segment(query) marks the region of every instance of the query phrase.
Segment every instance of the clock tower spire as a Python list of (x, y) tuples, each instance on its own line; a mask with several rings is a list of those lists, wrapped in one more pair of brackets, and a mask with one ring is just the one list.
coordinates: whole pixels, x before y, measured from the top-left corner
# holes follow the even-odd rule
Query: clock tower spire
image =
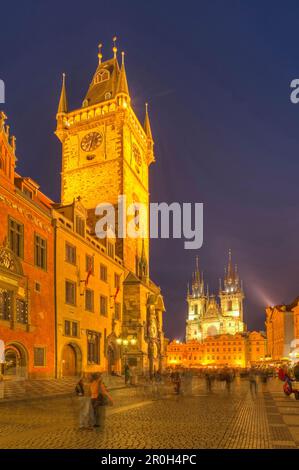
[[(96, 222), (95, 209), (99, 203), (111, 203), (117, 208), (119, 196), (126, 195), (127, 206), (142, 203), (148, 211), (149, 199), (148, 177), (150, 164), (154, 161), (153, 140), (147, 107), (144, 127), (137, 118), (131, 102), (123, 52), (121, 65), (118, 64), (116, 40), (114, 37), (113, 58), (103, 59), (102, 44), (99, 45), (98, 64), (80, 108), (72, 110), (68, 110), (64, 78), (59, 105), (56, 134), (62, 143), (61, 199), (63, 204), (68, 204), (80, 195), (82, 203), (88, 211), (90, 224), (94, 227)], [(125, 260), (131, 271), (136, 272), (136, 257), (149, 260), (149, 245), (148, 222), (146, 220), (146, 229), (143, 237), (121, 239), (117, 240), (117, 254)]]

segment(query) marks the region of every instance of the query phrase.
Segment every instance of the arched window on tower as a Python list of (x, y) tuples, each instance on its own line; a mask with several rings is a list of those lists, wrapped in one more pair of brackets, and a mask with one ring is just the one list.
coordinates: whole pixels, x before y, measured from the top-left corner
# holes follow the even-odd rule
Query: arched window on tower
[(232, 301), (231, 300), (227, 302), (227, 310), (230, 311), (232, 310)]

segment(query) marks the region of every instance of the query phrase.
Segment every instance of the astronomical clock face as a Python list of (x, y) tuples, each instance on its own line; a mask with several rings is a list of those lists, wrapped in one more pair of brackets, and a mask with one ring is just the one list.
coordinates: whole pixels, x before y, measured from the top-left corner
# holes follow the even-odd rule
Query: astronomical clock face
[(81, 142), (81, 147), (83, 151), (88, 152), (92, 151), (99, 147), (101, 144), (103, 140), (103, 136), (101, 133), (97, 132), (90, 132), (84, 136)]

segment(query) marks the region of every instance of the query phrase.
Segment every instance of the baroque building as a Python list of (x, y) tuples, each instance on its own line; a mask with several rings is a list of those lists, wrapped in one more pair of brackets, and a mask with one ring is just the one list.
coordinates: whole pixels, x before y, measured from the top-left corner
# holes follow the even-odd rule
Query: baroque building
[(234, 334), (243, 332), (247, 329), (243, 319), (243, 306), (244, 294), (242, 284), (238, 275), (237, 266), (233, 266), (231, 250), (229, 252), (228, 264), (225, 272), (223, 286), (220, 279), (219, 292), (219, 303), (214, 295), (210, 295), (208, 290), (205, 285), (203, 273), (200, 273), (198, 259), (196, 259), (196, 268), (192, 278), (191, 292), (188, 288), (187, 296), (188, 310), (186, 325), (186, 342), (193, 340), (202, 341), (207, 337), (222, 334)]
[[(149, 370), (151, 374), (162, 367), (164, 352), (163, 313), (165, 309), (160, 289), (150, 278), (149, 263), (149, 227), (147, 217), (149, 209), (149, 167), (155, 161), (153, 140), (147, 106), (145, 112), (144, 125), (141, 124), (134, 111), (128, 85), (123, 52), (120, 65), (117, 56), (117, 48), (114, 41), (113, 57), (103, 61), (101, 46), (99, 46), (98, 64), (80, 108), (73, 110), (68, 109), (65, 79), (64, 75), (57, 116), (57, 125), (56, 134), (62, 144), (61, 200), (63, 205), (68, 205), (79, 198), (87, 212), (88, 225), (94, 234), (97, 221), (96, 208), (101, 203), (114, 205), (118, 229), (120, 225), (119, 197), (124, 196), (128, 207), (133, 205), (135, 218), (142, 217), (143, 232), (136, 238), (117, 233), (115, 241), (115, 255), (122, 261), (124, 270), (123, 294), (122, 333), (116, 340), (122, 345), (122, 351), (125, 362), (141, 371)], [(139, 212), (139, 204), (143, 204), (146, 214)], [(128, 220), (125, 216), (125, 227)]]
[(10, 135), (9, 126), (5, 124), (7, 118), (2, 111), (0, 117), (0, 343), (1, 355), (0, 359), (2, 372), (6, 378), (42, 378), (53, 377), (55, 373), (55, 351), (54, 280), (54, 240), (51, 211), (52, 201), (41, 192), (37, 183), (28, 177), (23, 177), (16, 172), (16, 138)]
[(57, 361), (57, 376), (61, 377), (85, 374), (98, 371), (121, 372), (121, 357), (116, 341), (121, 332), (123, 293), (123, 280), (124, 272), (122, 260), (115, 255), (115, 240), (100, 240), (93, 235), (90, 229), (86, 224), (87, 217), (86, 210), (80, 200), (75, 200), (70, 205), (54, 204), (53, 219), (55, 238), (56, 315)]
[(267, 351), (269, 359), (274, 361), (287, 360), (298, 360), (299, 356), (299, 296), (292, 303), (287, 305), (285, 304), (267, 307), (266, 310), (266, 323), (265, 321), (267, 336), (267, 345), (268, 349)]
[(265, 361), (266, 351), (266, 339), (264, 333), (253, 331), (252, 332), (238, 333), (234, 335), (226, 334), (206, 337), (203, 341), (193, 340), (186, 343), (181, 343), (177, 341), (173, 341), (168, 345), (167, 354), (167, 365), (170, 367), (176, 367), (197, 368), (210, 366), (215, 367), (226, 367), (243, 368), (260, 364)]

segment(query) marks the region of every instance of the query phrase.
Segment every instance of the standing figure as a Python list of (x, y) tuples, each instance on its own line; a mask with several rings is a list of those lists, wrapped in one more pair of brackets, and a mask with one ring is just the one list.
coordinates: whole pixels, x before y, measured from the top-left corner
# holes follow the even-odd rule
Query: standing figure
[(93, 416), (91, 404), (91, 400), (89, 384), (81, 378), (77, 384), (75, 388), (75, 392), (78, 398), (79, 402), (79, 429), (84, 429), (88, 430), (92, 429), (92, 422)]
[(93, 428), (100, 428), (101, 431), (103, 431), (105, 423), (106, 410), (106, 406), (109, 404), (113, 405), (113, 401), (106, 388), (102, 380), (102, 375), (97, 373), (92, 375), (92, 379), (90, 387), (91, 391), (91, 400), (93, 411)]
[(249, 377), (250, 389), (251, 395), (256, 395), (257, 393), (257, 381), (256, 374), (255, 370), (251, 368), (249, 372)]
[(131, 376), (130, 369), (130, 368), (128, 364), (126, 363), (124, 372), (125, 376), (125, 384), (127, 385), (129, 383), (130, 379), (130, 374)]

